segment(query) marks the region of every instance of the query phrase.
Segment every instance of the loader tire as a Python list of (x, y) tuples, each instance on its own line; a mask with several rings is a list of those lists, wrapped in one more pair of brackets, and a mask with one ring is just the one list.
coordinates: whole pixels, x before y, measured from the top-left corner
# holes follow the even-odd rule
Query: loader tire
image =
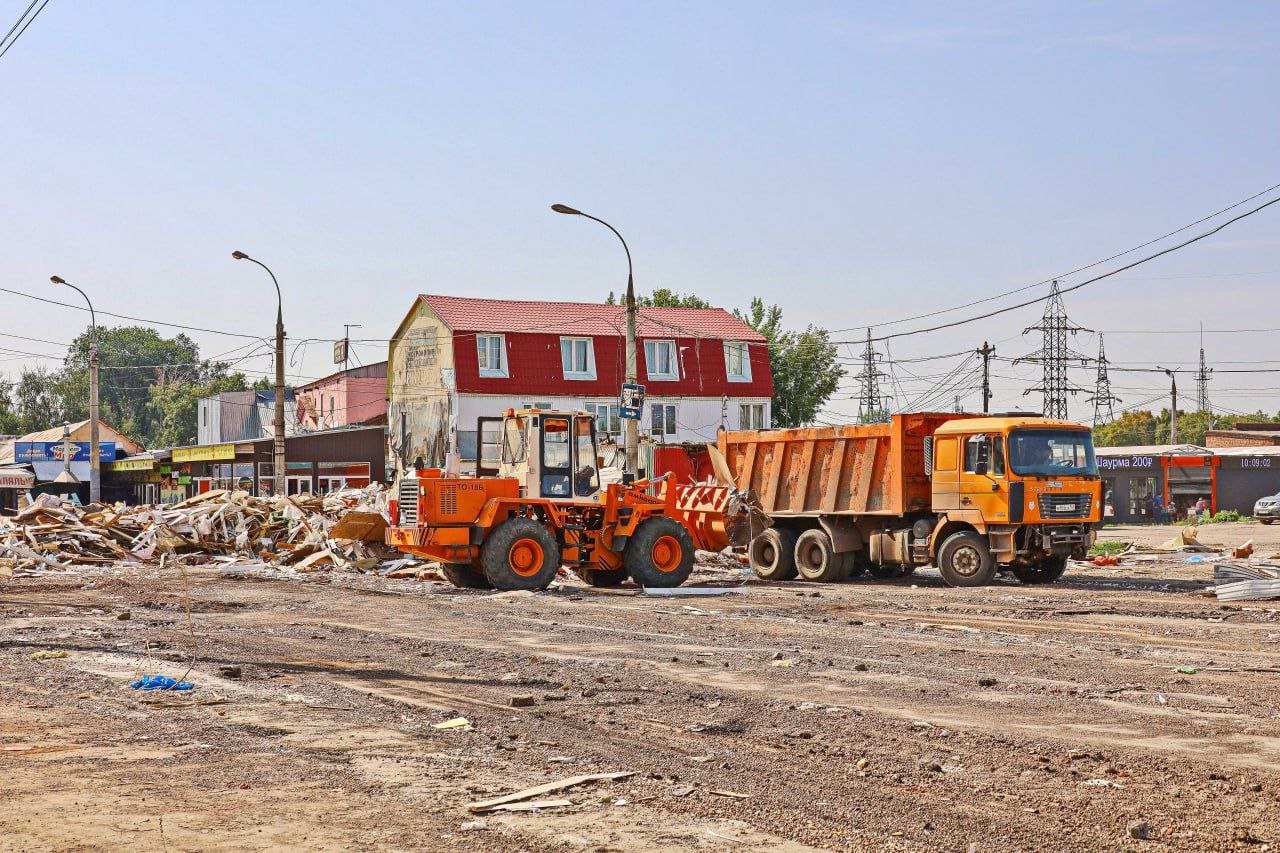
[(748, 550), (749, 562), (756, 575), (762, 579), (777, 581), (794, 579), (797, 575), (794, 556), (797, 533), (792, 529), (771, 527), (751, 541)]
[(1068, 560), (1067, 555), (1053, 555), (1041, 559), (1031, 566), (1022, 566), (1013, 568), (1012, 572), (1019, 581), (1025, 584), (1040, 584), (1056, 582), (1065, 572)]
[(624, 564), (630, 577), (641, 587), (675, 587), (687, 580), (692, 571), (695, 555), (695, 545), (687, 529), (679, 522), (667, 517), (655, 517), (640, 523), (624, 550)]
[(561, 548), (549, 529), (538, 521), (528, 518), (512, 518), (499, 525), (490, 533), (481, 549), (480, 562), (485, 577), (494, 588), (500, 590), (544, 590), (554, 579), (561, 564)]
[(573, 569), (583, 581), (590, 586), (602, 588), (615, 587), (620, 585), (628, 579), (627, 569), (596, 569), (580, 567)]
[(809, 529), (800, 534), (795, 544), (795, 563), (799, 575), (806, 580), (818, 582), (837, 582), (846, 579), (846, 562), (843, 556), (835, 553), (829, 535), (822, 529)]
[(445, 563), (440, 565), (442, 573), (449, 582), (456, 587), (476, 589), (489, 589), (493, 586), (478, 567), (473, 565)]
[(974, 587), (988, 585), (996, 574), (996, 565), (985, 538), (973, 531), (962, 531), (948, 537), (939, 550), (937, 563), (940, 573), (947, 584), (954, 587)]

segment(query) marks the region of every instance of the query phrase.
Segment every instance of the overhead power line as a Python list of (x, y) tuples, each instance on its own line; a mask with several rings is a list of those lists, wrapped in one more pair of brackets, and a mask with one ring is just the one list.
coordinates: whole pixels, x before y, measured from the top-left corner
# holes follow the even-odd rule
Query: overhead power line
[(49, 3), (51, 0), (45, 0), (14, 35), (14, 31), (30, 11), (37, 0), (33, 0), (32, 4), (27, 7), (23, 14), (5, 36), (5, 41), (0, 41), (4, 45), (0, 52), (0, 60), (21, 37)]
[[(1280, 196), (1239, 214), (1200, 234), (1113, 270), (1059, 290), (1061, 294), (1071, 292), (1126, 271), (1183, 248), (1218, 233), (1233, 224), (1280, 202)], [(986, 313), (950, 322), (903, 332), (893, 333), (870, 338), (873, 343), (902, 337), (906, 337), (956, 327), (1012, 311), (1045, 301), (1053, 297), (1052, 293), (993, 310)], [(851, 341), (833, 341), (834, 344), (851, 343)], [(1257, 195), (1264, 195), (1269, 190)]]

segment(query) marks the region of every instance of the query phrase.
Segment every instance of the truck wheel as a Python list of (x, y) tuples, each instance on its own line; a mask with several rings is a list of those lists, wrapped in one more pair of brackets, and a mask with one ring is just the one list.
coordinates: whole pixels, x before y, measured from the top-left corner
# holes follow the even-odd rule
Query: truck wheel
[(1014, 567), (1012, 572), (1019, 581), (1025, 584), (1039, 584), (1055, 582), (1064, 574), (1067, 566), (1068, 558), (1064, 555), (1053, 555), (1039, 560), (1031, 566)]
[(456, 587), (476, 589), (489, 589), (493, 586), (478, 567), (472, 565), (445, 563), (440, 565), (442, 573), (449, 582)]
[(846, 578), (851, 579), (855, 579), (863, 576), (866, 572), (869, 565), (869, 561), (865, 551), (850, 551), (842, 555), (844, 557), (846, 570)]
[(992, 555), (984, 538), (975, 532), (966, 531), (956, 533), (947, 538), (939, 551), (938, 560), (938, 567), (944, 580), (948, 585), (956, 587), (973, 587), (986, 585), (991, 582), (996, 572), (996, 566)]
[(785, 528), (767, 528), (762, 534), (751, 541), (748, 552), (750, 565), (758, 577), (765, 580), (792, 580), (798, 575), (794, 559), (794, 552), (797, 536), (796, 531)]
[(498, 526), (490, 533), (481, 549), (480, 561), (485, 577), (494, 588), (501, 590), (540, 590), (549, 586), (561, 564), (561, 550), (550, 530), (538, 521), (528, 518), (512, 518)]
[(810, 529), (800, 533), (795, 545), (795, 565), (800, 576), (806, 580), (821, 582), (838, 582), (846, 577), (844, 556), (835, 554), (829, 535), (821, 529)]
[(628, 577), (626, 569), (597, 569), (581, 567), (573, 569), (582, 580), (590, 586), (603, 588), (620, 586)]
[(624, 554), (624, 564), (632, 579), (641, 587), (675, 587), (687, 580), (693, 568), (695, 548), (691, 535), (681, 523), (666, 517), (655, 517), (641, 523), (627, 545)]

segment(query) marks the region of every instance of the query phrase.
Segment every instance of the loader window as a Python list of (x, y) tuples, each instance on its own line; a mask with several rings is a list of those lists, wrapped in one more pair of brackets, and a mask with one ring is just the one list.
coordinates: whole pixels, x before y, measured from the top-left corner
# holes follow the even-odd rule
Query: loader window
[(598, 480), (596, 450), (592, 427), (592, 417), (580, 417), (575, 419), (576, 431), (575, 445), (576, 465), (574, 479), (575, 491), (578, 496), (590, 496), (598, 490)]
[(541, 491), (543, 497), (571, 497), (572, 493), (570, 480), (572, 471), (571, 463), (570, 424), (569, 419), (562, 417), (547, 417), (543, 419), (542, 434), (542, 464)]

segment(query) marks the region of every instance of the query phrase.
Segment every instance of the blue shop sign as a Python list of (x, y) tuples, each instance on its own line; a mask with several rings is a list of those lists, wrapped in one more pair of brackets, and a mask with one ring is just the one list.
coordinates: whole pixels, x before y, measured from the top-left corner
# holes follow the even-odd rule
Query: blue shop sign
[[(63, 462), (68, 451), (71, 453), (71, 461), (90, 461), (90, 442), (68, 442), (65, 447), (62, 441), (54, 442), (15, 442), (15, 462)], [(103, 463), (116, 460), (117, 446), (115, 442), (99, 442), (100, 458)]]

